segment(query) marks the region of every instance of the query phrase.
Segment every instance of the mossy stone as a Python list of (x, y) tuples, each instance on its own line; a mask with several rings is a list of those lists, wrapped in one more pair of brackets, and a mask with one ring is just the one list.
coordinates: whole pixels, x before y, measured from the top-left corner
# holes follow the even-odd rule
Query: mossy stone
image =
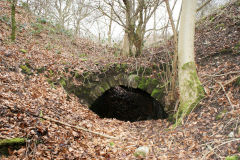
[(143, 77), (143, 78), (137, 80), (139, 81), (138, 84), (138, 88), (143, 90), (147, 88), (147, 84), (146, 83), (147, 79)]
[(233, 156), (229, 156), (224, 159), (226, 160), (239, 160), (240, 158), (239, 156), (235, 155)]
[(151, 96), (157, 99), (158, 100), (160, 100), (163, 95), (163, 89), (156, 88), (152, 91)]
[(0, 158), (1, 160), (1, 155), (8, 156), (9, 154), (9, 150), (8, 152), (9, 147), (13, 149), (20, 149), (22, 145), (23, 146), (24, 146), (26, 142), (26, 139), (24, 138), (13, 138), (11, 139), (6, 139), (0, 140)]
[(136, 79), (139, 79), (137, 77), (139, 76), (137, 75), (133, 74), (129, 76), (128, 79), (128, 86), (135, 88), (137, 88), (138, 85), (138, 81)]
[(96, 86), (98, 87), (95, 87), (94, 91), (93, 89), (94, 95), (98, 96), (102, 95), (105, 91), (106, 90), (102, 87), (100, 86)]
[(105, 91), (111, 88), (109, 84), (105, 81), (101, 84), (101, 88), (105, 89), (103, 90)]

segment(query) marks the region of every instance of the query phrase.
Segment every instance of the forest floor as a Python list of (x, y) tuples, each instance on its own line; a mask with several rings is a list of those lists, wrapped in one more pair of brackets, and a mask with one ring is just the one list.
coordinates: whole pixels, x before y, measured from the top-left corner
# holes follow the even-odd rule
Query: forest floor
[[(65, 31), (57, 32), (41, 19), (36, 19), (22, 8), (17, 8), (17, 17), (18, 28), (16, 41), (12, 43), (9, 38), (10, 32), (10, 5), (6, 2), (0, 0), (0, 140), (21, 137), (28, 138), (27, 143), (18, 150), (9, 150), (10, 155), (6, 157), (0, 155), (1, 159), (125, 159), (224, 159), (228, 156), (240, 155), (240, 40), (240, 22), (239, 11), (239, 0), (234, 3), (221, 9), (197, 23), (196, 36), (196, 60), (200, 79), (206, 92), (206, 96), (185, 120), (182, 125), (174, 129), (170, 129), (172, 123), (166, 120), (149, 120), (130, 123), (112, 119), (101, 119), (86, 106), (80, 103), (77, 97), (68, 94), (61, 86), (48, 84), (45, 74), (30, 70), (22, 74), (23, 68), (22, 64), (27, 62), (36, 68), (46, 67), (48, 71), (61, 71), (67, 66), (71, 66), (80, 71), (97, 69), (96, 61), (103, 65), (110, 61), (116, 61), (132, 63), (138, 60), (143, 65), (149, 65), (148, 58), (152, 55), (161, 57), (162, 53), (171, 48), (171, 44), (148, 50), (142, 58), (124, 58), (116, 55), (116, 50), (99, 45), (85, 39), (74, 39)], [(135, 150), (141, 146), (147, 146), (150, 150), (145, 158), (134, 155)], [(118, 138), (106, 137), (79, 129), (74, 128), (75, 125), (96, 132)], [(47, 120), (40, 116), (52, 118)], [(54, 123), (51, 119), (58, 121)]]

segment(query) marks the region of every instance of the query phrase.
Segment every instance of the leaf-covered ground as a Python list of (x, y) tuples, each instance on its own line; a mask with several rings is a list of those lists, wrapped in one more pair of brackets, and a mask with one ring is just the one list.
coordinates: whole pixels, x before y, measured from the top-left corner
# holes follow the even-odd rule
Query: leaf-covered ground
[[(63, 32), (58, 32), (50, 25), (37, 20), (22, 8), (18, 8), (17, 17), (18, 26), (17, 39), (15, 43), (10, 42), (9, 38), (10, 32), (10, 5), (6, 2), (0, 1), (0, 139), (20, 137), (28, 138), (27, 144), (18, 150), (9, 150), (10, 156), (1, 159), (132, 159), (142, 159), (134, 156), (135, 149), (141, 146), (146, 146), (150, 148), (150, 152), (144, 159), (222, 159), (231, 155), (240, 155), (240, 81), (239, 77), (240, 73), (240, 19), (239, 14), (240, 8), (239, 1), (219, 10), (217, 14), (212, 15), (198, 23), (196, 34), (196, 57), (199, 75), (206, 92), (206, 97), (185, 120), (182, 125), (172, 130), (168, 128), (173, 124), (165, 120), (153, 120), (130, 123), (112, 119), (101, 119), (84, 105), (80, 104), (77, 97), (67, 94), (62, 86), (49, 84), (45, 75), (50, 74), (48, 70), (60, 71), (69, 66), (79, 71), (90, 70), (97, 71), (99, 64), (103, 65), (116, 62), (137, 63), (151, 65), (147, 60), (152, 59), (151, 54), (140, 59), (130, 58), (126, 59), (115, 55), (117, 50), (98, 45), (86, 39), (74, 39)], [(108, 138), (37, 117), (36, 115), (46, 116), (65, 123), (118, 138), (114, 139)], [(45, 68), (42, 73), (30, 68), (24, 74), (21, 65), (27, 63), (34, 68)], [(154, 56), (160, 55), (164, 49), (171, 46), (155, 48)]]

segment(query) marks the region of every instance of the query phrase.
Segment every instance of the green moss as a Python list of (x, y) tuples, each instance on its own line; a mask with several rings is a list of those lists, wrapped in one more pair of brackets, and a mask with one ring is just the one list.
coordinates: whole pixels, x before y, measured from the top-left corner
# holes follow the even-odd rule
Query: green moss
[(153, 70), (158, 70), (159, 67), (157, 66), (159, 65), (153, 64), (152, 67)]
[(145, 90), (147, 88), (146, 81), (147, 81), (146, 78), (142, 77), (144, 78), (141, 78), (141, 80), (140, 79), (138, 76), (139, 79), (138, 80), (140, 80), (140, 81), (138, 81), (138, 88), (143, 89), (141, 90)]
[(209, 18), (210, 22), (214, 22), (216, 18), (216, 16), (215, 15), (211, 15)]
[(78, 71), (75, 71), (74, 73), (74, 77), (77, 78), (79, 78), (80, 77), (80, 73), (79, 75)]
[(158, 100), (159, 98), (160, 100), (163, 95), (163, 89), (156, 88), (152, 91), (151, 96), (153, 97), (157, 99)]
[(126, 69), (128, 68), (128, 64), (126, 63), (122, 63), (121, 66), (121, 68)]
[(138, 71), (139, 74), (142, 74), (144, 71), (144, 67), (140, 67)]
[(0, 140), (0, 158), (1, 160), (1, 155), (8, 156), (9, 154), (9, 153), (8, 149), (11, 148), (12, 150), (16, 149), (20, 149), (21, 146), (25, 145), (26, 139), (24, 138), (14, 138), (10, 139), (6, 139)]
[(147, 75), (153, 74), (152, 73), (152, 69), (150, 68), (146, 68), (144, 73)]
[(51, 44), (52, 43), (47, 43), (49, 44), (45, 45), (45, 48), (48, 50), (50, 50), (54, 48)]
[(216, 28), (217, 29), (222, 28), (226, 25), (223, 23), (221, 23), (217, 25)]
[(239, 6), (240, 6), (240, 1), (236, 1), (236, 5)]
[(28, 75), (32, 75), (33, 74), (30, 68), (26, 65), (20, 65), (19, 67), (23, 70), (21, 72)]
[(104, 90), (104, 92), (109, 89), (110, 89), (110, 87), (108, 83), (107, 82), (103, 82), (101, 85)]
[(47, 20), (41, 17), (42, 18), (37, 18), (37, 22), (42, 24), (46, 24), (47, 22)]
[(139, 76), (136, 76), (135, 78), (135, 82), (136, 81), (139, 83), (141, 79)]
[(38, 35), (42, 32), (44, 27), (43, 26), (42, 24), (38, 23), (32, 23), (31, 25), (33, 29), (31, 33), (34, 35)]
[(56, 54), (61, 54), (61, 51), (60, 50), (56, 50)]
[(234, 46), (234, 50), (236, 50), (236, 52), (234, 52), (240, 54), (240, 41)]
[(226, 112), (227, 114), (227, 110), (225, 109), (222, 111), (218, 114), (217, 113), (216, 120), (219, 120), (223, 118), (225, 114)]
[(238, 86), (240, 86), (240, 76), (239, 76), (236, 81), (235, 84)]
[(146, 153), (144, 152), (135, 152), (133, 155), (136, 157), (145, 157), (146, 155)]
[(80, 58), (79, 60), (83, 62), (89, 60), (86, 58)]
[(230, 48), (225, 48), (221, 50), (218, 52), (224, 54), (227, 53), (232, 53), (234, 51)]
[(183, 70), (185, 70), (189, 68), (195, 67), (195, 63), (193, 62), (187, 62), (189, 63), (185, 63), (182, 67)]
[(115, 145), (114, 142), (110, 142), (109, 145), (112, 147)]
[(49, 72), (50, 77), (52, 77), (54, 75), (54, 71), (50, 69)]
[(115, 69), (117, 72), (124, 71), (127, 67), (127, 65), (125, 63), (124, 65), (120, 64), (115, 64)]
[[(105, 92), (105, 89), (104, 88), (100, 86), (96, 86), (91, 92), (91, 94), (97, 97), (101, 95)], [(90, 94), (90, 96), (91, 96), (91, 95)]]
[(57, 88), (55, 86), (55, 82), (49, 78), (48, 77), (47, 81), (50, 85), (52, 88)]
[(137, 77), (136, 78), (136, 82), (137, 80), (138, 84), (137, 88), (144, 90), (145, 90), (150, 87), (153, 88), (155, 88), (157, 86), (158, 82), (158, 80), (156, 79), (141, 77), (143, 78)]
[(59, 84), (64, 87), (66, 86), (66, 82), (65, 78), (61, 77), (59, 81)]
[(44, 67), (43, 67), (36, 69), (37, 71), (37, 73), (42, 73), (47, 69)]
[(21, 143), (25, 143), (25, 138), (14, 138), (10, 139), (6, 139), (0, 140), (0, 146), (12, 145)]
[(80, 53), (82, 54), (79, 54), (79, 58), (83, 58), (87, 56), (88, 55), (84, 53)]
[(235, 155), (233, 156), (229, 156), (224, 159), (226, 160), (239, 160), (240, 159), (239, 156)]
[(167, 119), (168, 119), (169, 122), (175, 122), (176, 118), (175, 119), (174, 114), (169, 114)]
[(7, 23), (9, 26), (11, 23), (11, 21), (8, 15), (1, 15), (0, 17), (0, 21)]
[(191, 94), (197, 94), (195, 95), (189, 95), (189, 97), (193, 97), (195, 99), (189, 98), (189, 99), (187, 102), (185, 99), (184, 103), (180, 98), (180, 106), (175, 116), (177, 120), (176, 122), (176, 126), (181, 123), (181, 122), (186, 115), (187, 115), (194, 109), (204, 96), (205, 94), (204, 88), (202, 86), (200, 81), (199, 81), (197, 73), (195, 68), (196, 68), (195, 64), (194, 62), (191, 62), (184, 64), (182, 67), (183, 70), (187, 70), (188, 71), (190, 75), (190, 79), (186, 81), (186, 86), (184, 87), (193, 90), (188, 93)]
[(28, 52), (24, 49), (20, 49), (20, 52), (25, 53), (26, 53)]

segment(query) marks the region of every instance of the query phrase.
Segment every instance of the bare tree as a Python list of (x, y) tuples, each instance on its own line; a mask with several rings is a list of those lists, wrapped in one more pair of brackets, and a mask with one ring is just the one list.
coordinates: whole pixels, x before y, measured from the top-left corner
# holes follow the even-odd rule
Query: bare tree
[(70, 21), (72, 14), (71, 15), (72, 9), (71, 11), (72, 7), (71, 9), (73, 1), (74, 0), (54, 0), (54, 7), (53, 5), (54, 11), (51, 12), (51, 14), (52, 14), (54, 18), (58, 25), (59, 23), (60, 27), (63, 27), (64, 28), (67, 23), (68, 22)]
[[(138, 56), (142, 53), (144, 36), (146, 32), (146, 26), (149, 20), (161, 2), (161, 0), (147, 0), (149, 1), (141, 0), (115, 0), (114, 6), (112, 0), (103, 0), (102, 2), (98, 0), (98, 8), (101, 12), (104, 15), (110, 18), (124, 28), (125, 32), (125, 36), (124, 39), (128, 41), (129, 49), (128, 53), (129, 55), (133, 55), (133, 46), (135, 46), (136, 50), (136, 51), (135, 55)], [(109, 10), (113, 10), (113, 14), (112, 16), (110, 15), (111, 11)]]
[(17, 0), (10, 0), (11, 4), (11, 27), (12, 31), (11, 32), (11, 40), (14, 41), (15, 41), (16, 37), (16, 23), (15, 16), (16, 10)]
[(72, 10), (73, 14), (72, 18), (74, 29), (75, 35), (79, 35), (80, 33), (81, 22), (92, 13), (92, 8), (90, 4), (90, 1), (84, 0), (75, 0), (73, 3)]
[(51, 0), (28, 0), (26, 3), (28, 4), (32, 12), (39, 16), (46, 18), (50, 18), (51, 17), (50, 15), (52, 8), (53, 5)]

